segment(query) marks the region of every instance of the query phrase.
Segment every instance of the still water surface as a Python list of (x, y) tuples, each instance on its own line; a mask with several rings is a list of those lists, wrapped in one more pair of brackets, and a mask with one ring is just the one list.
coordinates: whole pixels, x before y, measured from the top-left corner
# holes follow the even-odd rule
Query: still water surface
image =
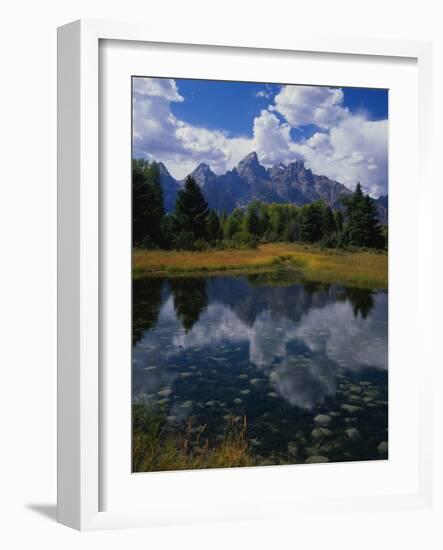
[(388, 399), (387, 343), (388, 294), (386, 290), (373, 291), (332, 285), (269, 283), (259, 278), (237, 277), (145, 279), (134, 281), (133, 306), (133, 402), (164, 408), (171, 426), (181, 427), (191, 417), (195, 427), (206, 425), (205, 436), (214, 441), (222, 436), (228, 416), (247, 417), (247, 436), (254, 453), (263, 464), (285, 462), (371, 460), (387, 457)]

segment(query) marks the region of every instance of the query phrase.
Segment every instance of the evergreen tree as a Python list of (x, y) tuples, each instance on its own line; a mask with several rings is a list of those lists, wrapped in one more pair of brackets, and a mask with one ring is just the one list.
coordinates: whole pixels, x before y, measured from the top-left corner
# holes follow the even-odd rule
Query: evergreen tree
[(185, 183), (184, 189), (179, 192), (176, 201), (174, 217), (175, 216), (178, 231), (193, 234), (195, 239), (200, 239), (207, 240), (208, 234), (207, 227), (209, 212), (208, 205), (200, 188), (193, 177), (187, 176)]
[(337, 231), (336, 221), (332, 210), (329, 205), (325, 205), (323, 212), (322, 219), (322, 225), (323, 235), (329, 235)]
[(169, 249), (174, 248), (175, 244), (175, 240), (177, 232), (177, 224), (175, 218), (173, 214), (168, 214), (163, 217), (161, 222), (162, 242), (164, 248)]
[(363, 217), (365, 225), (365, 235), (366, 243), (364, 246), (375, 248), (382, 248), (384, 245), (384, 240), (381, 227), (378, 221), (378, 214), (375, 202), (369, 195), (365, 195), (363, 205)]
[(146, 185), (145, 176), (145, 161), (140, 160), (133, 160), (132, 179), (132, 223), (133, 229), (132, 234), (133, 242), (133, 246), (140, 245), (148, 231), (147, 222), (147, 214), (149, 202), (149, 190)]
[(380, 227), (378, 223), (377, 209), (373, 200), (370, 196), (363, 193), (360, 183), (359, 182), (353, 195), (345, 204), (347, 212), (346, 236), (347, 242), (351, 245), (361, 247), (383, 247), (383, 239)]
[(302, 241), (311, 243), (319, 241), (323, 235), (323, 210), (321, 202), (313, 202), (303, 207), (303, 212), (300, 233), (300, 237)]
[(156, 164), (152, 164), (142, 159), (133, 160), (132, 194), (133, 222), (133, 246), (145, 245), (150, 246), (159, 246), (162, 244), (161, 221), (164, 215), (163, 195), (158, 168)]
[(207, 227), (208, 237), (208, 241), (212, 244), (223, 239), (223, 232), (221, 226), (219, 218), (215, 210), (210, 210), (208, 217)]
[(347, 216), (348, 220), (346, 230), (349, 244), (355, 246), (365, 246), (366, 238), (366, 234), (365, 223), (363, 218), (364, 202), (364, 194), (360, 183), (358, 182), (352, 198), (346, 203), (347, 209)]
[(260, 233), (260, 221), (259, 217), (257, 213), (256, 204), (252, 203), (248, 207), (246, 215), (245, 224), (246, 231), (252, 235), (257, 237)]
[(150, 202), (148, 210), (149, 224), (149, 229), (150, 237), (155, 244), (160, 245), (162, 241), (161, 222), (165, 214), (163, 195), (163, 191), (161, 185), (160, 173), (157, 164), (153, 163), (147, 173), (147, 184), (150, 190)]
[(337, 211), (336, 211), (334, 215), (335, 219), (336, 228), (337, 232), (339, 232), (343, 231), (343, 215), (341, 211), (339, 210)]

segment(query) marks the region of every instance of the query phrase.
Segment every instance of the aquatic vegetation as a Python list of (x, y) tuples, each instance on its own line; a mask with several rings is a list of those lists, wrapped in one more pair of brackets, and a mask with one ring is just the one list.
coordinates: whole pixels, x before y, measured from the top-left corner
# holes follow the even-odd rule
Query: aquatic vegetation
[(207, 436), (205, 425), (197, 427), (193, 426), (192, 418), (188, 419), (183, 429), (168, 427), (166, 414), (160, 409), (156, 410), (143, 405), (133, 405), (133, 472), (142, 472), (180, 470), (207, 468), (219, 468), (249, 466), (256, 465), (255, 460), (246, 437), (247, 427), (246, 416), (238, 420), (232, 415), (228, 416), (224, 431), (216, 441), (211, 441)]

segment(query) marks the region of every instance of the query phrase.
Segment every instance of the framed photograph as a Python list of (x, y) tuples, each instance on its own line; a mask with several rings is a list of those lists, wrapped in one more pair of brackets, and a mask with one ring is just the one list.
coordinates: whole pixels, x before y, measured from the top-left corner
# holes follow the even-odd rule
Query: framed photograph
[(300, 36), (278, 41), (194, 37), (195, 43), (173, 31), (170, 37), (139, 25), (83, 21), (60, 27), (58, 42), (59, 198), (58, 521), (80, 530), (289, 516), (313, 510), (370, 510), (431, 506), (430, 378), (433, 356), (427, 341), (432, 317), (426, 313), (426, 274), (420, 267), (431, 252), (425, 245), (430, 226), (426, 207), (430, 117), (430, 46), (426, 43)]

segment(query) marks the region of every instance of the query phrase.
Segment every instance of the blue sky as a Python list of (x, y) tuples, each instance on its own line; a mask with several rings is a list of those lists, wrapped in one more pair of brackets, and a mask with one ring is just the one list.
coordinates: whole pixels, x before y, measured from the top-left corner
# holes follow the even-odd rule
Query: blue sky
[[(258, 113), (267, 107), (270, 97), (276, 96), (283, 86), (276, 84), (269, 84), (202, 80), (176, 79), (176, 84), (181, 95), (185, 98), (184, 102), (172, 104), (171, 110), (177, 117), (195, 125), (202, 126), (213, 129), (222, 129), (233, 136), (252, 135), (253, 122)], [(343, 87), (344, 99), (343, 104), (354, 114), (365, 112), (370, 120), (379, 120), (386, 119), (388, 115), (388, 93), (385, 89), (348, 88)], [(305, 138), (315, 132), (315, 126), (311, 124), (311, 128), (305, 128)], [(263, 96), (260, 91), (268, 95)]]
[(287, 163), (302, 159), (315, 173), (327, 176), (353, 188), (359, 180), (365, 189), (374, 196), (387, 193), (388, 114), (388, 90), (373, 89), (199, 80), (133, 77), (133, 156), (164, 162), (174, 177), (181, 178), (194, 169), (199, 162), (206, 162), (217, 174), (231, 169), (248, 153), (255, 149), (262, 164), (268, 167), (279, 162)]

